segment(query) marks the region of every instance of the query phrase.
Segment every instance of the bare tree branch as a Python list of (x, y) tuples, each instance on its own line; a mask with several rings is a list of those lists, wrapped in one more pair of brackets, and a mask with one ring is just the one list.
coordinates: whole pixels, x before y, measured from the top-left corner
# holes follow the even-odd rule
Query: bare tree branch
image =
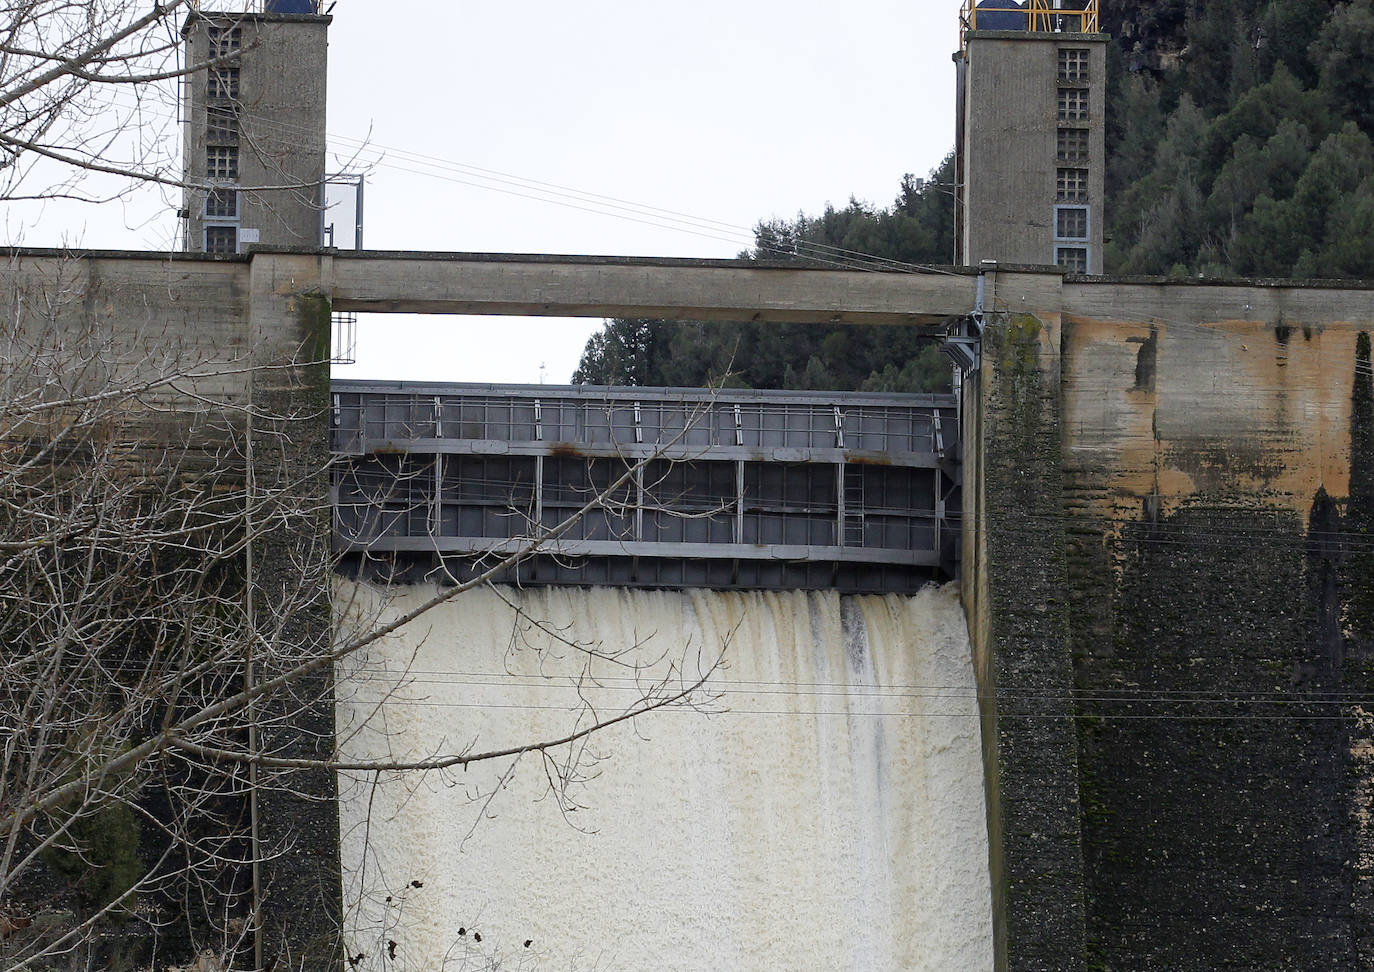
[(558, 738), (532, 742), (500, 749), (468, 753), (453, 754), (414, 761), (365, 760), (360, 761), (289, 759), (232, 751), (199, 745), (169, 734), (168, 745), (204, 758), (237, 762), (284, 769), (327, 769), (337, 771), (380, 772), (407, 772), (436, 770), (533, 753), (540, 753), (563, 747), (618, 724), (647, 714), (656, 710), (691, 700), (707, 683), (719, 666), (718, 662), (695, 681), (678, 691), (662, 697), (641, 699), (632, 709), (615, 716), (603, 719)]
[[(326, 639), (333, 558), (319, 523), (331, 513), (322, 489), (330, 463), (300, 460), (299, 438), (321, 435), (319, 403), (275, 406), (234, 389), (290, 384), (297, 371), (323, 367), (305, 359), (273, 367), (253, 366), (236, 347), (221, 353), (155, 314), (92, 315), (81, 260), (57, 260), (38, 276), (0, 275), (0, 389), (0, 786), (0, 930), (1, 969), (44, 967), (58, 960), (99, 967), (110, 941), (153, 942), (188, 961), (207, 952), (222, 969), (247, 965), (269, 890), (252, 882), (256, 870), (291, 848), (255, 837), (252, 803), (268, 793), (319, 799), (300, 784), (306, 773), (361, 773), (416, 781), (484, 763), (499, 766), (536, 753), (558, 809), (569, 814), (597, 759), (587, 744), (599, 734), (671, 707), (706, 708), (725, 645), (715, 646), (689, 671), (686, 650), (635, 637), (622, 646), (586, 643), (496, 591), (515, 624), (569, 648), (582, 671), (557, 678), (578, 692), (565, 725), (538, 738), (435, 745), (432, 754), (352, 759), (340, 755), (339, 737), (309, 717), (334, 711), (333, 674), (341, 672), (341, 692), (354, 691), (371, 674), (396, 680), (360, 727), (386, 734), (387, 700), (403, 701), (408, 675), (378, 668), (368, 650), (420, 624), (428, 613), (556, 544), (592, 511), (617, 508), (659, 453), (622, 464), (551, 529), (532, 523), (520, 548), (490, 558), (474, 578), (449, 583), (388, 614), (359, 614)], [(634, 699), (612, 711), (592, 695), (600, 677), (592, 662), (632, 675)], [(284, 558), (269, 583), (256, 574), (250, 559), (269, 546)], [(320, 637), (300, 637), (292, 622), (324, 608)], [(315, 759), (280, 742), (310, 732)], [(477, 786), (454, 796), (482, 807), (494, 795)], [(364, 873), (357, 894), (382, 876)]]

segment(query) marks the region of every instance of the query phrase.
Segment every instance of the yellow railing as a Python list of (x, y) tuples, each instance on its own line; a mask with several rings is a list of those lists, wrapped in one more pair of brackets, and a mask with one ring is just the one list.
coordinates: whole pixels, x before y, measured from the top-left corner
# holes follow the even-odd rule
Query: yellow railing
[[(980, 6), (976, 0), (964, 0), (961, 15), (961, 34), (968, 30), (991, 29), (1048, 32), (1100, 33), (1099, 0), (1025, 0), (1021, 4), (1014, 0), (995, 0)], [(1069, 6), (1082, 9), (1062, 9), (1060, 5)]]

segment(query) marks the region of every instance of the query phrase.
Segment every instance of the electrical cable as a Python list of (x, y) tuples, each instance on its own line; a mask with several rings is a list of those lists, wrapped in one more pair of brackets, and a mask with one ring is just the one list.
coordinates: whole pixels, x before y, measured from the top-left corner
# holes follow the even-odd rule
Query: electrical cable
[[(1214, 722), (1357, 722), (1369, 717), (1362, 712), (1339, 715), (1283, 715), (1211, 714), (1179, 715), (1062, 712), (1021, 713), (997, 711), (997, 720), (1094, 721)], [(980, 720), (988, 717), (980, 712), (926, 712), (847, 710), (809, 710), (728, 708), (711, 714), (717, 717), (733, 715), (768, 715), (802, 717), (835, 716), (850, 717), (914, 718), (954, 718)], [(412, 701), (389, 699), (384, 704), (389, 709), (397, 707), (460, 709), (479, 709), (491, 711), (559, 711), (571, 714), (588, 711), (585, 706), (550, 705), (517, 703)], [(687, 702), (651, 710), (654, 714), (671, 711), (700, 715), (700, 710)]]
[[(751, 230), (730, 224), (500, 172), (384, 146), (374, 146), (377, 151), (396, 155), (417, 169), (378, 159), (375, 164), (406, 172), (665, 228), (727, 242), (748, 239), (753, 246), (765, 246)], [(1103, 703), (1137, 705), (1191, 705), (1362, 706), (1374, 702), (1369, 696), (1339, 693), (1333, 698), (1281, 697), (1276, 693), (1258, 699), (1198, 692), (1181, 695), (1141, 689), (1137, 695), (1086, 694), (1086, 689), (1060, 695), (999, 689), (995, 700), (1046, 703)], [(799, 241), (791, 248), (778, 248), (775, 252), (805, 255), (808, 259), (845, 269), (888, 270), (916, 273), (954, 273), (944, 269), (894, 260), (823, 244)], [(1347, 721), (1360, 717), (1356, 714), (1336, 716), (1204, 714), (1190, 715), (1092, 713), (999, 713), (1000, 718), (1029, 719), (1150, 719), (1160, 721)], [(744, 694), (860, 698), (947, 699), (972, 702), (980, 697), (957, 687), (893, 686), (867, 692), (846, 688), (833, 691), (790, 689), (755, 689)], [(1136, 326), (1162, 324), (1255, 343), (1287, 359), (1293, 353), (1286, 343), (1263, 335), (1236, 333), (1216, 326), (1153, 316), (1143, 321), (1111, 316), (1104, 319)], [(938, 713), (831, 711), (800, 712), (783, 710), (727, 710), (740, 715), (761, 715), (982, 718), (978, 713)], [(1252, 536), (1255, 530), (1189, 529), (1181, 540), (1153, 537), (1140, 539), (1154, 543), (1241, 539)], [(387, 705), (431, 705), (457, 708), (571, 710), (561, 706), (439, 702), (392, 700)], [(1083, 522), (1079, 517), (1018, 514), (991, 514), (989, 518), (1059, 524)], [(424, 684), (482, 685), (491, 683), (447, 677), (461, 673), (444, 673), (442, 678), (420, 679)], [(1320, 539), (1352, 541), (1365, 535), (1346, 531), (1320, 533)], [(932, 694), (928, 691), (894, 692), (898, 687), (961, 691), (959, 695)], [(1283, 391), (1285, 386), (1246, 385), (1250, 390)], [(1355, 375), (1370, 374), (1370, 366), (1356, 364)], [(1230, 546), (1259, 549), (1259, 543), (1235, 543)], [(535, 682), (527, 684), (539, 687), (579, 688)], [(1291, 531), (1276, 527), (1272, 535), (1291, 536)], [(1293, 542), (1311, 542), (1310, 536), (1296, 535)], [(609, 689), (616, 691), (636, 690), (631, 685)], [(804, 683), (753, 683), (746, 684), (800, 685)], [(1101, 385), (1101, 390), (1120, 390), (1116, 386)], [(486, 179), (498, 185), (488, 185), (471, 179)], [(1339, 408), (1335, 403), (1327, 403), (1321, 409)], [(511, 678), (510, 674), (489, 673), (495, 677)], [(357, 149), (371, 147), (359, 141)], [(846, 683), (809, 683), (819, 685)]]
[[(544, 202), (746, 246), (761, 246), (783, 255), (797, 254), (835, 268), (871, 271), (889, 270), (910, 273), (931, 273), (961, 276), (966, 274), (946, 267), (911, 263), (817, 242), (797, 240), (789, 246), (777, 247), (758, 240), (754, 230), (736, 224), (525, 177), (488, 168), (393, 147), (377, 145), (365, 139), (330, 134), (329, 140), (347, 145), (356, 159), (364, 151), (377, 152), (377, 157), (367, 164)], [(303, 139), (314, 134), (312, 130), (247, 112), (254, 127), (284, 132)], [(389, 153), (411, 163), (412, 168), (385, 160)], [(170, 122), (174, 116), (163, 113), (162, 117)], [(515, 188), (502, 189), (501, 184)], [(455, 173), (469, 178), (456, 178)]]
[[(1130, 706), (1190, 706), (1361, 707), (1374, 705), (1374, 697), (1366, 693), (1328, 690), (1306, 692), (1186, 690), (1077, 688), (1051, 692), (999, 685), (992, 694), (982, 694), (972, 685), (934, 685), (915, 683), (895, 683), (887, 686), (849, 682), (737, 679), (713, 677), (706, 683), (709, 689), (721, 688), (723, 695), (903, 699), (1079, 704), (1090, 703)], [(647, 670), (644, 678), (610, 675), (589, 680), (581, 674), (558, 675), (534, 673), (449, 671), (432, 669), (411, 669), (395, 672), (364, 666), (338, 671), (339, 685), (385, 684), (393, 691), (405, 691), (416, 685), (487, 687), (495, 688), (573, 690), (583, 694), (633, 691), (641, 694), (656, 683)], [(147, 671), (146, 664), (118, 661), (101, 664), (101, 672)], [(445, 705), (449, 703), (427, 699), (396, 699), (400, 704)], [(357, 703), (371, 705), (374, 700)]]
[[(367, 151), (377, 152), (376, 163), (419, 174), (448, 179), (476, 187), (502, 191), (500, 184), (522, 189), (517, 195), (595, 212), (733, 242), (752, 238), (758, 242), (747, 228), (723, 221), (694, 216), (674, 210), (632, 202), (621, 198), (514, 175), (502, 171), (388, 146), (374, 145), (364, 139), (331, 135), (334, 142), (349, 145), (355, 154)], [(1152, 315), (1143, 321), (1109, 316), (1105, 319), (1138, 326), (1163, 325), (1192, 329), (1225, 338), (1255, 341), (1286, 357), (1291, 353), (1285, 341), (1227, 330), (1214, 326)], [(927, 272), (940, 269), (875, 256), (824, 244), (800, 242), (814, 252), (843, 256), (847, 260), (863, 261), (862, 269), (895, 269), (911, 272)], [(388, 152), (415, 164), (489, 179), (499, 185), (490, 186), (423, 169), (411, 169), (383, 161)], [(304, 135), (305, 129), (250, 114), (255, 126)], [(1152, 543), (1186, 542), (1209, 539), (1205, 533), (1193, 530), (1187, 539), (1179, 541), (1157, 536), (1145, 538)], [(1322, 403), (1319, 407), (1322, 412), (1343, 408), (1343, 403)], [(610, 206), (611, 212), (588, 208), (581, 201)], [(1260, 390), (1283, 391), (1283, 386), (1247, 386)], [(553, 194), (557, 198), (545, 199), (522, 190)], [(994, 302), (1001, 301), (1005, 309), (1009, 298), (994, 294)], [(1356, 364), (1356, 375), (1366, 373), (1368, 367)], [(841, 260), (828, 260), (831, 265), (853, 266)], [(725, 231), (725, 237), (706, 232), (707, 229)], [(1103, 385), (1100, 390), (1118, 390), (1115, 386)], [(1214, 388), (1216, 394), (1225, 394), (1228, 389)], [(140, 110), (148, 111), (147, 103), (139, 102)], [(641, 219), (642, 215), (653, 215), (655, 220)], [(1069, 517), (1060, 517), (1060, 522), (1071, 522)], [(655, 221), (668, 216), (668, 222)], [(1287, 532), (1276, 528), (1275, 534)], [(1103, 427), (1104, 432), (1117, 430)], [(1210, 539), (1219, 539), (1215, 532)]]
[[(355, 154), (369, 149), (379, 153), (373, 164), (530, 199), (721, 241), (770, 248), (756, 233), (740, 225), (529, 178), (497, 170), (388, 146), (376, 145), (355, 137), (334, 135), (329, 138), (351, 146)], [(829, 245), (798, 240), (790, 247), (770, 247), (775, 252), (786, 255), (800, 255), (832, 267), (857, 270), (960, 274), (947, 268), (910, 263)], [(1292, 355), (1287, 343), (1262, 335), (1230, 332), (1217, 326), (1151, 315), (1143, 320), (1097, 315), (1093, 317), (1139, 327), (1162, 324), (1262, 344), (1261, 350), (1271, 350), (1286, 358)], [(388, 152), (412, 163), (488, 179), (497, 184), (492, 185), (383, 161)], [(249, 114), (255, 126), (304, 135), (309, 134), (304, 128)], [(1374, 374), (1374, 366), (1355, 364), (1355, 375)], [(1004, 311), (1010, 309), (1008, 298), (993, 294), (993, 302), (1002, 301)], [(520, 191), (501, 189), (500, 185), (516, 186)], [(1266, 390), (1283, 391), (1281, 385)], [(1216, 388), (1219, 395), (1226, 389)]]
[[(1064, 694), (1021, 691), (1000, 686), (992, 695), (982, 694), (973, 688), (948, 687), (935, 690), (914, 691), (893, 686), (870, 686), (862, 684), (824, 683), (825, 687), (802, 687), (803, 683), (793, 683), (794, 687), (744, 688), (737, 681), (711, 679), (707, 685), (726, 694), (820, 698), (833, 697), (853, 699), (908, 699), (970, 701), (994, 700), (1000, 703), (1091, 703), (1127, 706), (1303, 706), (1364, 706), (1374, 704), (1374, 695), (1355, 693), (1323, 693), (1319, 696), (1289, 695), (1262, 692), (1246, 695), (1195, 692), (1184, 695), (1145, 693), (1119, 696), (1083, 688)], [(584, 693), (644, 692), (642, 684), (608, 685), (609, 679), (597, 679), (593, 685), (584, 684), (575, 676), (494, 675), (487, 679), (403, 676), (396, 682), (382, 672), (364, 670), (343, 676), (348, 685), (382, 683), (391, 686), (391, 691), (407, 691), (417, 685), (515, 688), (523, 691), (543, 689)]]

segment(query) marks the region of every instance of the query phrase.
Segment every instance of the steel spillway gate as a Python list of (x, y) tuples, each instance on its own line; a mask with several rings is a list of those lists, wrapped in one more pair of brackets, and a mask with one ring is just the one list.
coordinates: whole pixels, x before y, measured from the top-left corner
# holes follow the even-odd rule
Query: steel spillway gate
[(332, 387), (335, 541), (345, 572), (411, 580), (463, 580), (520, 550), (535, 551), (497, 578), (516, 582), (629, 586), (906, 591), (957, 575), (960, 492), (956, 406), (952, 396), (568, 386), (430, 385), (335, 381)]

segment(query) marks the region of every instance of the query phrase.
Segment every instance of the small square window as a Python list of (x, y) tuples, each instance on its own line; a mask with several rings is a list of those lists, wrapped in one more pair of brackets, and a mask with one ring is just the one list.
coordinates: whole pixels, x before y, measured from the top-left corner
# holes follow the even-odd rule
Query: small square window
[(1058, 246), (1055, 253), (1057, 266), (1071, 273), (1088, 273), (1088, 247)]
[(217, 188), (209, 191), (206, 198), (205, 211), (205, 216), (211, 218), (238, 218), (238, 190), (230, 188)]
[(1078, 207), (1062, 206), (1055, 209), (1055, 238), (1062, 240), (1087, 240), (1089, 236), (1089, 215), (1087, 207)]
[(205, 227), (205, 253), (228, 254), (236, 253), (238, 248), (238, 229), (234, 226), (213, 225)]
[(212, 100), (230, 100), (239, 98), (240, 80), (240, 69), (236, 67), (221, 66), (210, 69), (208, 85), (208, 98)]
[(1089, 120), (1088, 88), (1061, 88), (1058, 92), (1057, 114), (1059, 122), (1080, 122)]
[(1088, 170), (1081, 168), (1056, 168), (1056, 197), (1059, 202), (1088, 202)]
[(1060, 128), (1057, 132), (1057, 158), (1059, 162), (1078, 163), (1087, 162), (1089, 157), (1089, 129), (1077, 128)]
[(242, 32), (239, 26), (222, 26), (211, 25), (208, 29), (208, 35), (210, 54), (212, 58), (224, 57), (240, 51), (242, 44)]
[(208, 144), (237, 144), (239, 135), (237, 114), (229, 107), (212, 105), (207, 108), (207, 117), (206, 140)]
[(206, 168), (206, 178), (213, 180), (232, 180), (238, 178), (238, 170), (239, 152), (237, 147), (231, 146), (208, 146), (206, 152), (207, 163)]
[(1083, 83), (1088, 81), (1089, 75), (1089, 53), (1087, 49), (1067, 48), (1060, 48), (1058, 52), (1058, 80), (1062, 82), (1070, 82)]

